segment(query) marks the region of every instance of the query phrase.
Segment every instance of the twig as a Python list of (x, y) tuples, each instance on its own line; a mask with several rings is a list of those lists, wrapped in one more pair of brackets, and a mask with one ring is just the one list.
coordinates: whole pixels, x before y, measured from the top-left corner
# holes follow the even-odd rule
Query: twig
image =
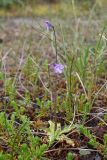
[(80, 148), (57, 148), (59, 149), (54, 149), (46, 151), (45, 154), (52, 152), (55, 152), (60, 150), (64, 151), (62, 150), (73, 150), (78, 151), (76, 150), (82, 151), (80, 150), (86, 151), (95, 152), (99, 152), (99, 150), (92, 149)]

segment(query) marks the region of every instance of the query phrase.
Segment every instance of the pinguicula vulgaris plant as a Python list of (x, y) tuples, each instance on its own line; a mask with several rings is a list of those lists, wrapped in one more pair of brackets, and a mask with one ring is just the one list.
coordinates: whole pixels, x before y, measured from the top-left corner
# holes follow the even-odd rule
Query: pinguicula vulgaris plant
[(58, 78), (60, 75), (61, 74), (64, 72), (64, 65), (60, 63), (58, 63), (58, 56), (57, 43), (56, 34), (54, 26), (51, 22), (47, 21), (45, 21), (45, 25), (48, 31), (52, 32), (54, 39), (53, 39), (55, 51), (56, 59), (55, 57), (55, 62), (51, 64), (49, 64), (49, 72), (51, 71), (52, 74), (50, 75), (49, 73), (50, 77), (50, 81), (51, 80), (50, 84), (52, 85), (50, 85), (51, 91), (51, 99), (53, 103), (54, 109), (54, 115), (55, 127), (55, 131), (57, 127), (57, 114), (56, 116), (57, 108), (57, 86)]

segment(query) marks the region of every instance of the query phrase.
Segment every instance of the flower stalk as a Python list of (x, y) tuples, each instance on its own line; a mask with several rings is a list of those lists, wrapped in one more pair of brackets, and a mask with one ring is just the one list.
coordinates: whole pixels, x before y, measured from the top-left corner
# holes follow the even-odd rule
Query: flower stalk
[(57, 45), (56, 34), (54, 26), (53, 28), (54, 39), (55, 47), (56, 59), (56, 63), (58, 63), (58, 56)]
[(60, 63), (58, 63), (58, 56), (57, 43), (56, 32), (54, 27), (49, 21), (45, 21), (45, 25), (48, 31), (52, 31), (53, 37), (54, 41), (53, 39), (54, 44), (56, 59), (55, 58), (55, 63), (51, 64), (48, 66), (49, 80), (49, 85), (51, 89), (51, 98), (53, 105), (53, 111), (54, 109), (53, 113), (54, 112), (53, 118), (54, 117), (55, 126), (54, 130), (56, 131), (57, 127), (57, 91), (58, 75), (62, 73), (63, 73), (64, 69), (64, 66)]
[(54, 27), (49, 21), (45, 21), (45, 25), (48, 31), (53, 31), (54, 41), (54, 45), (56, 57), (56, 63), (58, 63), (58, 56), (57, 43), (56, 32)]

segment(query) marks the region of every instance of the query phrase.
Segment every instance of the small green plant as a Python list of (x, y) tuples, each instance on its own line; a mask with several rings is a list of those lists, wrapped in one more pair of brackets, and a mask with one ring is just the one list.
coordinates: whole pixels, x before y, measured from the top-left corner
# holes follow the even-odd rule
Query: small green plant
[(36, 136), (37, 137), (33, 137), (31, 138), (30, 136), (30, 146), (31, 148), (28, 147), (26, 143), (23, 143), (20, 149), (19, 153), (18, 160), (22, 160), (25, 159), (29, 160), (33, 158), (36, 158), (37, 160), (42, 159), (42, 158), (44, 155), (44, 153), (47, 149), (47, 145), (46, 144), (42, 144), (41, 146), (40, 142), (40, 138)]
[(66, 160), (73, 160), (74, 158), (73, 154), (70, 152), (67, 154)]
[(68, 131), (70, 131), (76, 127), (72, 125), (65, 126), (62, 130), (61, 127), (61, 126), (62, 125), (58, 124), (57, 125), (56, 131), (55, 129), (54, 131), (55, 125), (56, 124), (51, 121), (49, 121), (50, 127), (46, 130), (47, 134), (49, 137), (48, 142), (49, 140), (49, 146), (51, 146), (56, 140), (65, 139), (67, 140), (69, 138), (63, 134), (70, 132)]
[[(49, 21), (45, 21), (45, 29), (38, 29), (37, 23), (35, 26), (35, 31), (40, 32), (39, 36), (33, 32), (34, 27), (21, 27), (21, 33), (25, 29), (21, 37), (23, 37), (23, 45), (16, 27), (15, 32), (12, 37), (15, 35), (16, 44), (11, 42), (11, 36), (4, 36), (11, 32), (10, 27), (7, 32), (1, 34), (0, 47), (0, 124), (0, 160), (15, 160), (13, 159), (22, 160), (48, 160), (55, 155), (61, 156), (63, 149), (66, 154), (63, 155), (65, 160), (72, 160), (76, 157), (81, 159), (81, 156), (84, 156), (84, 159), (93, 152), (107, 160), (107, 135), (105, 132), (105, 127), (107, 119), (106, 108), (106, 91), (107, 87), (106, 56), (107, 41), (106, 34), (106, 27), (103, 28), (102, 32), (94, 26), (92, 32), (92, 27), (90, 27), (91, 21), (91, 17), (94, 13), (93, 9), (89, 17), (90, 21), (86, 20), (82, 22), (82, 16), (79, 20), (76, 5), (78, 1), (72, 0), (73, 11), (74, 15), (73, 23), (67, 22), (69, 19), (69, 15), (65, 22), (58, 25), (53, 24)], [(32, 12), (33, 4), (35, 4), (35, 0), (31, 3), (32, 7), (29, 6), (30, 0), (0, 0), (0, 7), (12, 7), (14, 12), (14, 5), (19, 4), (27, 4), (26, 10), (31, 16)], [(7, 60), (11, 63), (8, 55), (10, 45), (16, 54), (15, 63), (20, 61), (20, 64), (18, 68), (16, 66), (15, 71), (8, 68), (8, 64)], [(62, 8), (60, 11), (61, 18), (63, 13), (63, 8), (67, 10), (67, 13), (71, 13), (67, 7), (64, 2), (61, 2)], [(102, 128), (101, 135), (96, 133), (100, 124)], [(6, 22), (6, 26), (1, 24), (1, 28), (4, 32), (8, 22)], [(44, 35), (49, 41), (44, 41)], [(59, 7), (59, 4), (55, 4), (55, 8)], [(68, 2), (68, 6), (70, 7), (71, 2)], [(20, 52), (23, 54), (20, 59)], [(94, 129), (94, 122), (95, 121), (96, 126)], [(14, 23), (12, 23), (12, 27), (14, 27)], [(93, 34), (96, 30), (97, 34)], [(9, 42), (7, 39), (4, 38), (9, 38)], [(100, 26), (98, 21), (98, 27)], [(4, 39), (2, 41), (2, 35)], [(19, 42), (21, 45), (18, 46)], [(92, 19), (92, 24), (94, 20)], [(101, 24), (103, 24), (102, 19)]]
[(99, 147), (99, 142), (97, 142), (96, 137), (89, 131), (91, 130), (88, 130), (85, 126), (81, 125), (79, 126), (80, 132), (81, 133), (85, 135), (85, 136), (89, 138), (88, 144), (89, 144), (96, 148)]
[(98, 152), (101, 154), (106, 158), (107, 158), (107, 134), (104, 134), (104, 139), (103, 137), (104, 144), (100, 144), (102, 143), (98, 142), (97, 137), (92, 134), (89, 129), (88, 130), (85, 126), (81, 125), (79, 127), (80, 133), (81, 133), (87, 137), (88, 138), (89, 138), (88, 144), (92, 146), (94, 148), (100, 151)]

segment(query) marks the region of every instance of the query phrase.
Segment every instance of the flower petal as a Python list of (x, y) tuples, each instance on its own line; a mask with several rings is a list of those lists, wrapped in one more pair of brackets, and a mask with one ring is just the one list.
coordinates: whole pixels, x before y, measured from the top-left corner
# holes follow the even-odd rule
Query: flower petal
[(48, 31), (49, 29), (49, 31), (53, 29), (53, 24), (52, 26), (51, 22), (47, 21), (45, 21), (45, 25), (47, 29)]
[(55, 63), (56, 64), (51, 64), (51, 67), (56, 74), (60, 74), (63, 73), (64, 69), (64, 65)]

